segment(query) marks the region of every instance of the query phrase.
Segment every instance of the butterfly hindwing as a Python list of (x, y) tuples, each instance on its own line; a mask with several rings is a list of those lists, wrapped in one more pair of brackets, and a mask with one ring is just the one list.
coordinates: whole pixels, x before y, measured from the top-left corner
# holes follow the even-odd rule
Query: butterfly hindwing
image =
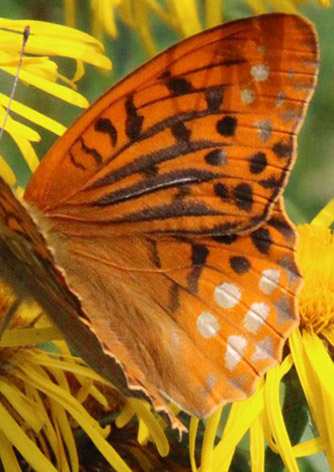
[(110, 351), (135, 374), (149, 392), (160, 391), (190, 413), (206, 417), (219, 403), (244, 398), (250, 394), (258, 376), (276, 363), (281, 355), (284, 339), (297, 323), (294, 303), (300, 277), (294, 261), (295, 234), (278, 204), (270, 221), (249, 235), (242, 236), (232, 235), (202, 238), (169, 236), (108, 238), (96, 237), (87, 239), (62, 237), (60, 245), (53, 241), (54, 246), (62, 248), (55, 255), (58, 265), (67, 267), (66, 278), (70, 288), (80, 296), (82, 307), (105, 349)]

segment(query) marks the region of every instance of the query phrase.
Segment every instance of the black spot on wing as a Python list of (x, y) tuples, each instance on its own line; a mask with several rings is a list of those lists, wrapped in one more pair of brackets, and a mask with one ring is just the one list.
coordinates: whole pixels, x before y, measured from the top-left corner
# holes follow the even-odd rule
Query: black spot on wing
[(277, 179), (276, 177), (270, 177), (267, 179), (263, 179), (259, 181), (259, 185), (266, 189), (276, 190), (281, 187), (281, 179)]
[(205, 245), (201, 244), (192, 244), (191, 249), (192, 249), (191, 260), (193, 266), (196, 266), (205, 264), (208, 256), (209, 255), (209, 251)]
[(94, 148), (91, 148), (86, 145), (84, 140), (81, 136), (80, 138), (80, 143), (83, 151), (87, 154), (91, 156), (94, 160), (97, 166), (98, 166), (102, 164), (102, 157), (98, 151)]
[(115, 147), (117, 143), (117, 131), (115, 127), (112, 123), (110, 119), (106, 118), (99, 118), (95, 123), (94, 127), (95, 131), (107, 134), (110, 138), (113, 147)]
[(294, 241), (295, 237), (295, 232), (293, 229), (286, 220), (281, 219), (273, 217), (268, 221), (268, 225), (274, 228), (280, 233), (281, 233), (284, 238), (288, 241)]
[(188, 286), (188, 290), (193, 294), (197, 294), (198, 292), (198, 284), (203, 268), (199, 266), (197, 266), (192, 269), (188, 276), (187, 280)]
[(146, 167), (148, 168), (143, 169), (142, 173), (148, 178), (155, 177), (159, 174), (159, 169), (157, 165), (151, 164), (153, 165)]
[(169, 298), (168, 307), (170, 311), (172, 314), (176, 312), (180, 305), (180, 293), (178, 285), (176, 283), (172, 282), (169, 286)]
[(216, 149), (212, 151), (205, 155), (205, 160), (207, 164), (215, 166), (221, 166), (226, 165), (227, 161), (226, 155), (226, 151), (223, 149)]
[(231, 116), (225, 116), (225, 117), (217, 121), (216, 128), (219, 134), (223, 136), (234, 136), (236, 131), (237, 125), (237, 119)]
[(191, 134), (191, 130), (188, 129), (182, 121), (178, 121), (171, 126), (171, 131), (174, 137), (177, 141), (189, 141)]
[(223, 183), (219, 182), (214, 185), (214, 191), (215, 195), (219, 197), (220, 199), (225, 200), (230, 197), (229, 196), (228, 190), (227, 188)]
[(243, 274), (247, 273), (250, 269), (251, 265), (248, 259), (248, 258), (241, 256), (232, 256), (229, 261), (230, 263), (231, 268), (238, 274)]
[(178, 189), (177, 193), (174, 198), (177, 199), (182, 199), (191, 194), (191, 185), (189, 185), (185, 184), (178, 187)]
[(232, 244), (237, 240), (238, 236), (234, 234), (226, 234), (228, 235), (214, 236), (213, 235), (213, 240), (216, 242), (228, 245), (230, 245)]
[(237, 207), (240, 209), (248, 212), (252, 209), (253, 201), (253, 193), (251, 185), (247, 183), (242, 183), (235, 187), (233, 193), (236, 203)]
[(165, 69), (158, 77), (159, 79), (164, 80), (170, 78), (172, 76), (170, 71), (167, 69)]
[(190, 93), (194, 90), (192, 85), (190, 81), (182, 77), (175, 77), (171, 76), (166, 78), (165, 83), (168, 89), (173, 95), (178, 96), (184, 95)]
[(266, 169), (267, 165), (267, 160), (266, 156), (264, 152), (257, 152), (250, 157), (249, 165), (251, 174), (259, 174), (263, 172)]
[(156, 241), (151, 239), (147, 239), (149, 246), (149, 259), (151, 260), (155, 267), (160, 268), (161, 268), (161, 262)]
[(142, 128), (144, 117), (140, 115), (138, 115), (137, 110), (134, 104), (133, 96), (129, 95), (125, 101), (126, 120), (125, 127), (126, 136), (127, 135), (131, 141), (135, 141), (139, 138)]
[(227, 222), (225, 223), (212, 226), (211, 233), (208, 235), (213, 237), (218, 236), (223, 236), (233, 234), (235, 234), (238, 228), (238, 223), (234, 222)]
[(292, 155), (293, 147), (291, 142), (287, 143), (283, 142), (284, 141), (279, 141), (272, 146), (272, 149), (276, 156), (280, 158), (290, 158)]
[(206, 89), (205, 96), (208, 108), (211, 112), (217, 112), (219, 109), (223, 101), (224, 95), (224, 90), (222, 86), (214, 86)]
[(269, 254), (270, 250), (271, 247), (273, 243), (269, 230), (266, 228), (258, 228), (258, 229), (251, 233), (251, 238), (254, 245), (259, 252), (265, 254)]
[(86, 167), (81, 163), (77, 161), (72, 151), (70, 151), (69, 153), (71, 164), (72, 162), (73, 166), (83, 171), (87, 170), (86, 169)]

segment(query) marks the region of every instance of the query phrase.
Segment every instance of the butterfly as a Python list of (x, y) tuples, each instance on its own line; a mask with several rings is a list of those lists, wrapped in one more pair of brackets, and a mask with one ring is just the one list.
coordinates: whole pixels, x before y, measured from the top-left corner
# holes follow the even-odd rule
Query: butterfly
[(167, 411), (174, 426), (178, 427), (167, 405), (169, 399), (193, 416), (206, 417), (220, 405), (249, 397), (260, 376), (280, 360), (287, 335), (297, 326), (296, 296), (301, 280), (294, 257), (296, 239), (295, 232), (284, 211), (281, 195), (295, 159), (297, 134), (316, 83), (318, 68), (318, 44), (314, 28), (303, 17), (287, 14), (268, 14), (227, 23), (189, 38), (170, 48), (128, 76), (97, 100), (52, 147), (31, 179), (22, 202), (16, 199), (10, 188), (0, 179), (0, 276), (11, 285), (19, 298), (33, 297), (61, 331), (69, 344), (90, 366), (114, 384), (124, 395), (147, 399), (158, 410)]

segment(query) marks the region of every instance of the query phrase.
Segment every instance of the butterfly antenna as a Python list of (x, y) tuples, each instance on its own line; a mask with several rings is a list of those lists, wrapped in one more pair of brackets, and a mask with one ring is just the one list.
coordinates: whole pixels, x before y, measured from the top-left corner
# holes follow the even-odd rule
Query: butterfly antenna
[(30, 26), (26, 26), (23, 32), (23, 38), (18, 65), (16, 74), (14, 80), (11, 93), (10, 95), (8, 104), (6, 110), (5, 116), (0, 131), (0, 140), (1, 140), (9, 115), (9, 111), (14, 97), (18, 82), (20, 70), (21, 70), (24, 52), (28, 38), (30, 34)]

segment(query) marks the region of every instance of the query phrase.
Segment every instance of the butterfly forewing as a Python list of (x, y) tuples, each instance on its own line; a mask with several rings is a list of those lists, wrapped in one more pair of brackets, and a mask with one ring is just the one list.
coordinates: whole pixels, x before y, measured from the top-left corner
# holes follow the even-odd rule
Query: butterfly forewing
[(57, 229), (68, 234), (80, 234), (87, 231), (91, 234), (120, 233), (167, 232), (191, 234), (225, 234), (244, 231), (255, 226), (265, 218), (282, 188), (294, 157), (295, 135), (304, 114), (305, 105), (314, 87), (318, 56), (312, 27), (299, 17), (283, 15), (269, 15), (258, 18), (243, 20), (222, 26), (189, 39), (152, 60), (101, 98), (50, 151), (28, 188), (26, 198), (35, 202), (52, 220)]
[[(126, 78), (97, 101), (49, 151), (29, 184), (24, 198), (42, 213), (34, 221), (47, 221), (42, 230), (66, 289), (79, 303), (79, 317), (101, 346), (101, 356), (110, 354), (124, 370), (127, 386), (119, 383), (126, 395), (140, 390), (159, 408), (163, 407), (161, 393), (190, 413), (203, 417), (225, 402), (244, 398), (252, 392), (257, 378), (280, 359), (284, 341), (298, 321), (295, 303), (300, 278), (294, 260), (295, 233), (283, 212), (280, 194), (284, 188), (296, 152), (296, 137), (316, 81), (318, 54), (315, 32), (308, 22), (294, 15), (274, 14), (237, 21), (206, 31), (171, 48)], [(85, 342), (78, 324), (69, 317), (73, 346), (82, 346)], [(96, 367), (87, 350), (86, 361)]]

